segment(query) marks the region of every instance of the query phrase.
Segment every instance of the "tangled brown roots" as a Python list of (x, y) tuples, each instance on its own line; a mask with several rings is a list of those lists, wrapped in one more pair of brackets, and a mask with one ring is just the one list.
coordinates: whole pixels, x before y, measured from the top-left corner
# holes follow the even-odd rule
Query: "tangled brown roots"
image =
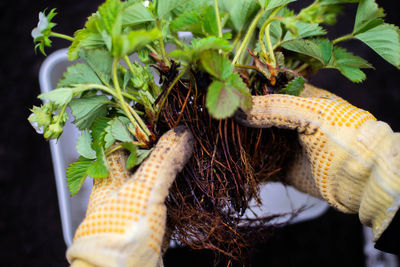
[[(290, 156), (292, 145), (289, 140), (295, 140), (292, 132), (275, 129), (251, 129), (240, 126), (232, 119), (215, 120), (209, 115), (205, 107), (206, 90), (210, 81), (208, 75), (198, 71), (191, 71), (189, 78), (179, 80), (169, 94), (163, 107), (157, 129), (160, 134), (180, 124), (186, 125), (194, 135), (196, 140), (193, 156), (189, 163), (179, 175), (171, 188), (167, 201), (169, 226), (173, 232), (172, 237), (181, 243), (195, 249), (210, 249), (221, 255), (225, 255), (232, 259), (242, 259), (248, 246), (253, 243), (255, 233), (260, 240), (260, 231), (265, 237), (269, 232), (266, 224), (272, 217), (265, 217), (254, 220), (247, 219), (243, 216), (249, 205), (249, 201), (254, 198), (258, 201), (259, 183), (265, 181), (269, 181), (282, 171), (282, 167)], [(171, 77), (175, 77), (172, 72), (164, 73), (163, 87), (167, 88), (171, 83)]]

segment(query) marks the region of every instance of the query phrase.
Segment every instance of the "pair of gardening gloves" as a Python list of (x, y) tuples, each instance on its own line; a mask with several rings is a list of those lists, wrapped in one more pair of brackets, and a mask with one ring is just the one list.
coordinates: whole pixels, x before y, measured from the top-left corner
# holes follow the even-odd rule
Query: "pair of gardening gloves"
[[(386, 123), (377, 120), (369, 113), (353, 106), (341, 98), (329, 92), (306, 85), (300, 97), (277, 94), (253, 97), (253, 106), (250, 112), (237, 114), (235, 119), (245, 126), (260, 128), (276, 127), (297, 130), (302, 149), (295, 157), (293, 164), (287, 169), (282, 182), (293, 186), (299, 190), (325, 200), (332, 206), (345, 213), (358, 213), (362, 223), (372, 228), (375, 241), (380, 237), (392, 220), (400, 205), (400, 133), (394, 133)], [(116, 151), (108, 157), (108, 163), (111, 169), (108, 179), (95, 180), (90, 198), (86, 217), (77, 230), (72, 245), (67, 252), (67, 257), (72, 266), (162, 266), (162, 252), (169, 244), (163, 238), (165, 234), (166, 210), (164, 202), (170, 186), (192, 154), (193, 135), (183, 127), (177, 127), (163, 135), (148, 158), (131, 177), (125, 168), (125, 156), (123, 151)]]

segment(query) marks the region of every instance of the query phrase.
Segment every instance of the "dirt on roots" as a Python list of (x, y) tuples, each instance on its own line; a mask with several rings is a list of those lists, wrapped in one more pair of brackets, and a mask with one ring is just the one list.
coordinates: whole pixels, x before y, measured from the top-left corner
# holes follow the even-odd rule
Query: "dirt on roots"
[[(185, 125), (193, 134), (195, 138), (194, 152), (191, 159), (184, 169), (178, 176), (172, 186), (166, 203), (168, 210), (168, 226), (172, 233), (172, 238), (183, 244), (195, 249), (211, 249), (218, 255), (234, 261), (245, 258), (249, 248), (257, 243), (267, 239), (274, 227), (269, 221), (278, 215), (249, 219), (244, 216), (245, 211), (249, 208), (249, 203), (253, 198), (260, 203), (259, 194), (260, 183), (275, 180), (282, 176), (286, 165), (291, 160), (294, 150), (298, 147), (296, 134), (291, 131), (274, 128), (266, 129), (253, 129), (241, 126), (231, 118), (218, 120), (211, 118), (205, 106), (206, 90), (211, 81), (205, 72), (191, 70), (172, 87), (163, 106), (158, 123), (155, 128), (158, 136), (177, 125)], [(176, 68), (166, 69), (163, 65), (164, 71), (159, 66), (161, 81), (165, 90), (170, 86), (177, 73)], [(249, 84), (250, 77), (242, 75), (243, 80), (247, 83), (253, 94), (260, 94), (260, 90), (256, 90), (260, 85)], [(270, 84), (264, 83), (261, 87), (271, 89)]]

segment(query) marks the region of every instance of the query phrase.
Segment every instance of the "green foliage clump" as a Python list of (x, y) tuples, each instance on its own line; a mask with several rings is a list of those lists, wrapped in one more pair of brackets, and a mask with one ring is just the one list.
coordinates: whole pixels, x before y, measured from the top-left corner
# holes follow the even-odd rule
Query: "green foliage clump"
[[(362, 69), (373, 67), (368, 62), (338, 45), (345, 40), (355, 39), (364, 43), (392, 65), (400, 69), (400, 32), (398, 27), (384, 22), (384, 11), (372, 0), (317, 0), (297, 13), (290, 9), (291, 0), (157, 0), (150, 1), (132, 0), (107, 0), (88, 19), (83, 28), (76, 31), (73, 37), (53, 32), (55, 11), (39, 13), (39, 25), (31, 32), (37, 47), (44, 55), (46, 47), (51, 46), (51, 37), (63, 38), (72, 41), (68, 51), (69, 60), (82, 60), (69, 67), (55, 89), (38, 97), (49, 102), (39, 107), (33, 107), (29, 121), (48, 139), (59, 138), (68, 116), (65, 109), (71, 108), (75, 126), (83, 132), (77, 143), (77, 149), (81, 156), (78, 161), (70, 165), (67, 172), (68, 184), (72, 195), (77, 193), (87, 175), (100, 179), (108, 176), (106, 156), (116, 150), (125, 148), (130, 154), (126, 167), (131, 168), (139, 164), (148, 154), (155, 139), (154, 129), (169, 93), (177, 83), (194, 79), (191, 74), (201, 72), (210, 80), (205, 89), (207, 110), (213, 118), (220, 119), (232, 116), (237, 109), (248, 110), (251, 106), (251, 93), (261, 93), (261, 84), (255, 78), (261, 78), (268, 87), (279, 93), (299, 95), (304, 85), (306, 74), (323, 68), (336, 69), (353, 82), (363, 82), (366, 76)], [(358, 4), (353, 31), (333, 40), (328, 39), (324, 25), (335, 24), (343, 4)], [(153, 67), (160, 72), (169, 72), (171, 77), (160, 86), (154, 79)], [(192, 38), (189, 42), (181, 32), (189, 32)], [(166, 47), (172, 45), (174, 50), (167, 52)], [(132, 61), (133, 55), (137, 55), (137, 60)]]

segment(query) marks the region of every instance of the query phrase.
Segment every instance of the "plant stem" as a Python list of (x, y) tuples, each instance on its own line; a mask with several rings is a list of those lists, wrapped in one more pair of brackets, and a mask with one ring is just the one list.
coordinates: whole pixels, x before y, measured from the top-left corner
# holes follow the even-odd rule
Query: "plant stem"
[(59, 114), (57, 115), (59, 115), (57, 119), (56, 124), (60, 123), (61, 120), (63, 116), (62, 116), (65, 112), (68, 105), (69, 104), (65, 104), (62, 108)]
[(253, 69), (254, 70), (259, 71), (259, 69), (255, 66), (249, 65), (239, 64), (235, 64), (234, 67), (237, 68)]
[(333, 42), (334, 45), (340, 42), (354, 38), (354, 37), (353, 33), (351, 33), (346, 35), (345, 35), (335, 39)]
[(232, 43), (233, 50), (234, 49), (235, 49), (241, 37), (242, 33), (242, 31), (239, 31)]
[[(118, 59), (114, 58), (112, 69), (113, 75), (114, 85), (117, 96), (122, 108), (133, 125), (138, 128), (143, 130), (145, 134), (145, 136), (147, 140), (144, 140), (147, 142), (149, 139), (149, 135), (152, 135), (151, 134), (147, 127), (144, 123), (140, 117), (133, 109), (129, 111), (128, 105), (125, 101), (122, 94), (118, 81), (117, 71)], [(134, 117), (131, 116), (133, 115)]]
[(218, 37), (222, 38), (223, 34), (222, 36), (222, 29), (220, 16), (218, 4), (218, 0), (214, 0), (214, 4), (216, 17), (218, 29)]
[(136, 102), (140, 103), (141, 101), (136, 97), (128, 93), (124, 92), (122, 92), (122, 95), (127, 98)]
[(276, 59), (274, 53), (274, 52), (271, 41), (270, 34), (270, 28), (271, 24), (270, 22), (266, 28), (265, 36), (268, 49), (268, 54), (269, 52), (271, 62), (270, 62), (272, 66), (276, 67)]
[[(269, 26), (271, 21), (270, 20), (269, 18), (262, 26), (259, 33), (259, 40), (261, 49), (265, 57), (269, 56), (267, 55), (267, 51), (264, 43), (264, 34), (267, 26)], [(268, 30), (269, 32), (269, 27)]]
[[(259, 33), (259, 39), (260, 45), (264, 55), (265, 56), (268, 63), (274, 66), (276, 65), (276, 61), (274, 53), (274, 49), (273, 49), (270, 37), (270, 28), (271, 22), (278, 20), (280, 20), (280, 18), (274, 16), (285, 6), (281, 6), (281, 7), (276, 8), (271, 14), (270, 18), (267, 19), (262, 26)], [(266, 36), (265, 37), (268, 49), (268, 54), (267, 56), (267, 51), (265, 46), (264, 43), (264, 35)], [(269, 54), (269, 59), (268, 57)]]
[(118, 150), (123, 148), (122, 145), (117, 145), (119, 146), (116, 146), (109, 150), (105, 153), (105, 156), (107, 156)]
[(172, 39), (174, 42), (178, 47), (183, 49), (184, 47), (184, 43), (183, 43), (179, 40), (180, 39), (175, 36), (172, 36)]
[(253, 20), (239, 48), (236, 52), (234, 58), (232, 62), (232, 65), (235, 65), (240, 56), (246, 48), (256, 27), (259, 20), (263, 15), (266, 12), (262, 9), (261, 9)]
[(51, 31), (50, 36), (61, 38), (69, 41), (74, 41), (74, 38), (71, 37), (67, 35), (53, 32), (52, 33)]
[(89, 89), (98, 89), (108, 93), (114, 97), (114, 98), (118, 99), (118, 95), (111, 89), (108, 87), (102, 85), (96, 84), (85, 84), (85, 86), (81, 87), (84, 90), (82, 91)]
[[(123, 146), (122, 145), (118, 145), (114, 147), (105, 152), (105, 155), (108, 156), (114, 152), (118, 150), (123, 148)], [(132, 143), (135, 145), (140, 146), (145, 145), (144, 143), (136, 142), (133, 141)]]
[[(96, 84), (85, 84), (85, 86), (80, 87), (82, 90), (83, 91), (90, 89), (98, 89), (103, 91), (109, 94), (118, 100), (119, 100), (119, 96), (110, 88), (102, 85)], [(125, 92), (121, 92), (123, 96), (137, 102), (139, 102), (138, 98), (137, 98), (130, 94)]]
[(124, 60), (128, 66), (128, 67), (132, 74), (136, 73), (135, 72), (133, 68), (133, 66), (128, 56), (126, 54), (123, 58)]
[[(141, 123), (141, 125), (145, 132), (148, 136), (151, 136), (151, 132), (149, 131), (147, 127), (143, 122), (141, 119), (140, 119), (143, 124), (143, 126)], [(129, 105), (127, 105), (128, 109), (134, 114), (136, 114), (136, 116), (140, 118), (139, 115), (137, 115), (136, 111)]]
[(155, 54), (157, 54), (157, 52), (152, 46), (148, 45), (146, 45), (147, 50), (148, 49)]
[(294, 71), (299, 73), (304, 70), (308, 67), (309, 67), (309, 64), (307, 63), (305, 63), (303, 64)]
[[(162, 34), (159, 40), (160, 44), (161, 54), (163, 60), (168, 67), (171, 65), (171, 64), (168, 58), (167, 57), (164, 44), (163, 38)], [(161, 21), (159, 20), (157, 20), (157, 25), (159, 30), (162, 31)]]
[(175, 85), (180, 79), (187, 70), (188, 69), (184, 69), (183, 71), (178, 74), (178, 75), (171, 84), (168, 88), (166, 93), (163, 98), (162, 101), (159, 106), (156, 114), (156, 118), (155, 121), (158, 121), (159, 115), (161, 112), (162, 108), (164, 104), (167, 99), (170, 92)]

